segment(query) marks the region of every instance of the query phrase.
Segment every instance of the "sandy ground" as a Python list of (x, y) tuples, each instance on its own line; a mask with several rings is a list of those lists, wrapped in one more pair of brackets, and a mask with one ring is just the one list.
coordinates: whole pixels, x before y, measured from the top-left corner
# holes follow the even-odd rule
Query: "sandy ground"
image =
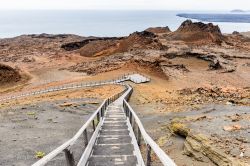
[[(47, 154), (54, 149), (72, 137), (87, 120), (98, 107), (103, 100), (103, 99), (121, 91), (124, 87), (116, 86), (102, 86), (104, 87), (89, 88), (78, 90), (58, 92), (47, 94), (45, 95), (32, 97), (7, 103), (1, 105), (0, 116), (0, 165), (5, 166), (9, 165), (24, 166), (29, 165), (38, 160), (35, 156), (37, 152), (41, 151)], [(82, 140), (78, 146), (74, 148), (77, 158), (80, 158), (79, 154), (81, 153), (83, 145), (84, 141)], [(61, 165), (61, 162), (64, 161), (64, 156), (60, 155), (55, 162), (52, 163), (55, 165)]]
[[(201, 108), (192, 109), (192, 106), (180, 112), (164, 112), (158, 111), (160, 107), (167, 107), (161, 104), (151, 104), (153, 103), (141, 104), (137, 102), (136, 95), (133, 96), (130, 102), (132, 106), (139, 116), (142, 122), (150, 136), (155, 140), (160, 147), (164, 149), (167, 154), (175, 161), (177, 165), (182, 166), (187, 166), (191, 165), (198, 166), (202, 165), (211, 166), (215, 165), (212, 161), (208, 160), (204, 162), (197, 161), (193, 158), (183, 154), (185, 138), (174, 134), (169, 130), (169, 126), (172, 120), (179, 118), (182, 119), (188, 119), (182, 123), (187, 125), (191, 125), (188, 127), (193, 130), (197, 133), (205, 135), (208, 138), (213, 142), (213, 146), (227, 154), (232, 157), (240, 160), (246, 163), (250, 163), (249, 152), (249, 142), (250, 138), (249, 133), (249, 126), (250, 128), (249, 118), (250, 114), (249, 113), (250, 107), (242, 106), (236, 106), (221, 104), (212, 104), (201, 106)], [(224, 127), (228, 126), (230, 127), (235, 125), (240, 125), (242, 129), (234, 131), (225, 131)], [(244, 157), (240, 157), (241, 152), (244, 152)], [(240, 118), (237, 120), (233, 119), (235, 116)]]
[(71, 90), (60, 91), (56, 92), (52, 92), (40, 95), (31, 96), (15, 100), (8, 101), (3, 103), (0, 103), (0, 108), (10, 107), (11, 106), (18, 105), (23, 104), (21, 105), (28, 104), (34, 104), (38, 102), (47, 101), (51, 101), (64, 99), (68, 99), (87, 98), (85, 97), (94, 98), (99, 98), (103, 100), (113, 95), (113, 93), (119, 92), (122, 91), (123, 87), (115, 85), (108, 85), (104, 86), (100, 86), (93, 88), (87, 88)]

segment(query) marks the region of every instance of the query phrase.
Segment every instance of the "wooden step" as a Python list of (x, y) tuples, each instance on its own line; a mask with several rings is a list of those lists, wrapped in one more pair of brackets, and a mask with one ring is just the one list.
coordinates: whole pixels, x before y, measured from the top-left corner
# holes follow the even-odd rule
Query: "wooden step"
[(103, 125), (102, 128), (104, 130), (121, 130), (128, 129), (128, 126), (126, 125), (115, 125), (117, 126), (111, 125)]
[(115, 155), (113, 156), (94, 156), (90, 157), (88, 164), (88, 166), (136, 166), (137, 162), (137, 158), (133, 155)]
[(127, 129), (123, 130), (118, 130), (120, 129), (116, 130), (101, 130), (100, 133), (101, 137), (103, 135), (129, 135), (129, 131)]
[(93, 156), (98, 155), (108, 155), (106, 156), (111, 155), (133, 155), (134, 148), (132, 144), (118, 144), (116, 145), (95, 145), (93, 149)]
[(122, 136), (116, 135), (118, 136), (99, 136), (96, 143), (99, 144), (120, 144), (131, 143), (132, 141), (131, 137), (129, 136)]

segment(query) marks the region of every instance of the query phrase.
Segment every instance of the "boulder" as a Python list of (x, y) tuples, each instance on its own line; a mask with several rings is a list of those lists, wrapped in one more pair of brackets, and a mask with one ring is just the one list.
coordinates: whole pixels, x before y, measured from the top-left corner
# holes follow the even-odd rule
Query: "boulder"
[(176, 121), (172, 121), (172, 122), (169, 127), (173, 133), (185, 137), (184, 148), (184, 149), (183, 153), (197, 160), (197, 161), (206, 162), (209, 160), (213, 161), (216, 165), (223, 166), (247, 166), (248, 164), (243, 163), (237, 159), (233, 158), (226, 154), (221, 150), (213, 146), (213, 143), (204, 135), (195, 133), (195, 132), (190, 129), (184, 124), (180, 122)]

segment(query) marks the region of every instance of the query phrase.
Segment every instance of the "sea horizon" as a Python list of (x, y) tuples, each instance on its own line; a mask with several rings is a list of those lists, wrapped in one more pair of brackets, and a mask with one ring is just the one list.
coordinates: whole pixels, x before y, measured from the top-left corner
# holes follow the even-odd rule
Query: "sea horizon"
[[(9, 10), (0, 10), (0, 38), (7, 38), (31, 34), (40, 34), (44, 33), (49, 34), (73, 34), (83, 36), (112, 37), (116, 37), (127, 36), (136, 31), (142, 31), (150, 27), (163, 27), (168, 26), (173, 31), (177, 29), (181, 24), (181, 23), (190, 18), (183, 18), (176, 15), (180, 13), (230, 13), (230, 11), (216, 11), (174, 10), (70, 10), (53, 10), (49, 9), (31, 10), (15, 10), (11, 9)], [(250, 31), (250, 23), (238, 23), (212, 22), (213, 24), (218, 25), (223, 33), (231, 33), (235, 31), (243, 32)], [(198, 21), (200, 20), (190, 19), (194, 21)]]

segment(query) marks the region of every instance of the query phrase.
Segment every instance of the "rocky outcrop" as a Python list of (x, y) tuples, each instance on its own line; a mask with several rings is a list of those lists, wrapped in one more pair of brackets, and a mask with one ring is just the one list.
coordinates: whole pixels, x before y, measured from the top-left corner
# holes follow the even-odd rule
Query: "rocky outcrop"
[(236, 159), (231, 157), (220, 150), (214, 147), (212, 142), (204, 135), (195, 133), (191, 130), (185, 125), (181, 123), (174, 121), (170, 124), (170, 128), (172, 132), (181, 136), (185, 137), (184, 148), (183, 153), (197, 160), (202, 162), (206, 162), (209, 160), (213, 161), (216, 165), (221, 166), (250, 166), (247, 164), (243, 163)]
[(165, 57), (169, 59), (171, 59), (177, 57), (193, 57), (207, 61), (211, 62), (210, 63), (209, 68), (211, 70), (217, 70), (223, 73), (232, 72), (234, 72), (236, 69), (236, 64), (232, 61), (230, 60), (230, 56), (222, 52), (217, 52), (212, 50), (208, 50), (205, 48), (195, 48), (184, 45), (178, 44), (180, 45), (173, 45), (175, 46), (170, 45), (164, 56)]
[(18, 71), (9, 66), (2, 64), (0, 64), (0, 85), (2, 85), (8, 83), (17, 82), (21, 80), (21, 76)]
[(219, 27), (214, 25), (211, 23), (205, 24), (201, 22), (194, 22), (194, 23), (190, 20), (186, 20), (188, 21), (183, 22), (179, 28), (168, 36), (169, 37), (173, 40), (181, 40), (189, 44), (194, 44), (198, 45), (207, 44), (220, 44), (223, 42), (224, 38), (224, 37), (221, 32)]
[(168, 26), (164, 27), (152, 27), (145, 30), (145, 31), (150, 32), (155, 34), (166, 33), (172, 32), (171, 31)]
[(67, 68), (71, 71), (82, 72), (84, 72), (90, 75), (94, 75), (100, 73), (106, 72), (122, 68), (126, 65), (136, 65), (144, 68), (148, 68), (152, 71), (161, 72), (162, 75), (163, 71), (161, 67), (161, 63), (164, 61), (161, 58), (161, 51), (141, 50), (135, 50), (137, 51), (133, 51), (124, 53), (117, 53), (109, 56), (105, 56), (101, 57), (97, 60), (80, 63), (69, 68)]
[(232, 62), (226, 59), (219, 55), (213, 54), (206, 54), (202, 55), (198, 55), (197, 57), (204, 60), (209, 61), (211, 62), (209, 66), (210, 69), (213, 70), (220, 70), (225, 73), (234, 72), (236, 69), (236, 65)]
[(85, 40), (79, 43), (72, 43), (62, 46), (64, 49), (69, 50), (74, 50), (79, 48), (80, 46), (80, 54), (83, 56), (89, 57), (100, 56), (104, 56), (111, 55), (117, 53), (122, 53), (127, 52), (138, 49), (153, 49), (160, 50), (164, 48), (161, 44), (156, 38), (156, 35), (153, 33), (145, 31), (141, 32), (137, 32), (133, 33), (127, 37), (123, 38), (113, 38), (91, 39)]
[(105, 43), (107, 41), (115, 41), (120, 40), (123, 38), (109, 37), (105, 37), (101, 38), (95, 37), (92, 37), (85, 39), (81, 41), (72, 42), (68, 43), (62, 45), (61, 48), (65, 49), (67, 51), (72, 51), (77, 50), (92, 42), (99, 42), (99, 43), (103, 42)]
[(161, 43), (160, 43), (156, 37), (158, 37), (153, 33), (145, 31), (141, 31), (143, 32), (137, 32), (133, 33), (119, 42), (119, 46), (118, 51), (121, 52), (126, 52), (130, 50), (139, 49), (153, 49), (160, 50), (164, 48)]
[(110, 40), (100, 40), (92, 41), (87, 44), (80, 49), (80, 55), (85, 57), (89, 57), (102, 56), (111, 55), (116, 52), (117, 52), (118, 46), (118, 40), (112, 40), (108, 39)]
[(72, 51), (80, 49), (80, 54), (83, 56), (88, 56), (88, 57), (104, 55), (110, 55), (116, 53), (126, 52), (132, 49), (152, 49), (150, 48), (160, 49), (163, 47), (156, 39), (155, 40), (156, 36), (154, 33), (146, 31), (141, 31), (143, 32), (137, 32), (133, 33), (127, 37), (115, 38), (117, 37), (97, 38), (90, 38), (77, 42), (73, 42), (65, 44), (64, 44), (60, 47), (64, 49), (67, 51)]

